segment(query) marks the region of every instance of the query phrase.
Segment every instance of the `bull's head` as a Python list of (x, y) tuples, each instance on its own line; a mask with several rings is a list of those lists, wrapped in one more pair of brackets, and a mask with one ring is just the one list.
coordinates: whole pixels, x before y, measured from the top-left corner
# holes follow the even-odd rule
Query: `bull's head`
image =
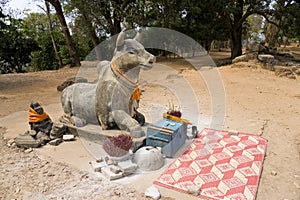
[(136, 67), (139, 67), (143, 69), (150, 69), (155, 61), (155, 56), (146, 51), (144, 47), (141, 43), (137, 41), (138, 36), (138, 32), (137, 35), (134, 39), (124, 39), (125, 35), (125, 31), (122, 31), (118, 36), (116, 43), (116, 47), (113, 59), (112, 60), (119, 69), (124, 73), (125, 73), (131, 70)]

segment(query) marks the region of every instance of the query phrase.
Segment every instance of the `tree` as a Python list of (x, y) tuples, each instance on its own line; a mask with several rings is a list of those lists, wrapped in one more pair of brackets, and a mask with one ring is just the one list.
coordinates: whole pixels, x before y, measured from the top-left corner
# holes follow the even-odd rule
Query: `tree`
[(0, 73), (23, 72), (25, 68), (26, 68), (30, 61), (30, 56), (31, 52), (36, 50), (38, 48), (36, 43), (33, 38), (28, 37), (25, 30), (23, 28), (23, 21), (20, 19), (15, 19), (9, 16), (4, 15), (1, 11), (0, 22), (0, 52)]
[(278, 14), (278, 19), (280, 16), (281, 22), (280, 26), (283, 36), (293, 39), (294, 39), (299, 42), (300, 38), (300, 22), (299, 24), (300, 19), (300, 15), (299, 11), (300, 7), (300, 1), (295, 1), (292, 0), (288, 1), (284, 1), (285, 3), (278, 2), (276, 5), (278, 6), (275, 9)]
[(55, 8), (57, 16), (61, 24), (62, 30), (65, 36), (66, 41), (68, 48), (69, 53), (72, 58), (73, 63), (72, 64), (76, 66), (80, 66), (80, 60), (78, 55), (70, 33), (64, 16), (61, 4), (59, 1), (60, 0), (44, 0), (47, 1)]
[(51, 17), (50, 13), (50, 9), (49, 2), (45, 1), (46, 11), (45, 9), (48, 21), (48, 24), (49, 32), (53, 46), (53, 48), (55, 52), (55, 54), (59, 64), (59, 67), (62, 68), (63, 66), (63, 64), (61, 56), (59, 51), (57, 45), (54, 35), (53, 30)]
[[(47, 15), (43, 13), (29, 13), (23, 20), (23, 28), (26, 32), (27, 37), (34, 38), (38, 46), (37, 50), (31, 53), (31, 70), (47, 70), (58, 69), (61, 65), (67, 64), (71, 62), (69, 58), (70, 58), (69, 54), (63, 54), (62, 49), (65, 49), (66, 45), (63, 34), (60, 28), (60, 23), (55, 15), (49, 15), (51, 23), (51, 28), (49, 24), (49, 19)], [(64, 59), (61, 64), (59, 64), (57, 54), (58, 54)], [(55, 42), (55, 47), (58, 52), (55, 52), (53, 41)]]
[(232, 45), (231, 46), (231, 58), (234, 58), (242, 54), (242, 43), (243, 25), (246, 21), (248, 17), (254, 14), (262, 15), (266, 20), (269, 20), (269, 11), (271, 0), (251, 0), (247, 1), (241, 0), (206, 0), (205, 3), (206, 8), (212, 10), (218, 14), (218, 19), (226, 26), (227, 26), (230, 31), (230, 36)]
[[(92, 15), (93, 6), (94, 6), (93, 2), (86, 1), (84, 2), (80, 0), (68, 0), (67, 3), (64, 8), (66, 13), (69, 14), (73, 14), (71, 13), (76, 12), (76, 16), (74, 22), (73, 30), (72, 30), (74, 34), (78, 33), (82, 33), (88, 37), (91, 41), (93, 45), (94, 48), (96, 48), (96, 55), (98, 60), (101, 60), (101, 53), (99, 48), (97, 48), (97, 47), (100, 42), (100, 41), (96, 33), (95, 23), (92, 23), (95, 21), (93, 16)], [(74, 29), (76, 28), (75, 27), (81, 27), (79, 28)]]

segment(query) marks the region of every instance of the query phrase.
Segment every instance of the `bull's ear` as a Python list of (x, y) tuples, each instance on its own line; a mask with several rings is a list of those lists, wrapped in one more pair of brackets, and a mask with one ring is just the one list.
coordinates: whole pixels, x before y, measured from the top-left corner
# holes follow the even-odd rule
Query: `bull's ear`
[(116, 47), (118, 47), (123, 46), (125, 37), (125, 32), (126, 30), (125, 29), (119, 33), (116, 43)]

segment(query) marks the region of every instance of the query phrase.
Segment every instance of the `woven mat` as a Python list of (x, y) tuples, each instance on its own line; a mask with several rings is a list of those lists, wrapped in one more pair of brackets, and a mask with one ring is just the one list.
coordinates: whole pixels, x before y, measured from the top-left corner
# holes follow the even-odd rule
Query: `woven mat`
[(226, 131), (221, 131), (205, 128), (198, 136), (183, 153), (183, 154), (172, 163), (169, 166), (157, 179), (154, 184), (187, 193), (191, 189), (200, 188), (200, 195), (195, 195), (202, 198), (215, 199), (250, 200), (255, 199), (256, 195), (266, 149), (267, 140), (259, 136), (242, 133), (235, 135), (230, 134)]

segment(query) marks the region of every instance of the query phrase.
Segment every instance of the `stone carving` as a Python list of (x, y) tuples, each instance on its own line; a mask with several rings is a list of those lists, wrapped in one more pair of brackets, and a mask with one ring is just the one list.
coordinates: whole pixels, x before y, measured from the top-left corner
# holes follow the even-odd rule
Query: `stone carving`
[(145, 135), (143, 130), (137, 121), (132, 118), (136, 115), (135, 104), (136, 103), (131, 97), (136, 88), (137, 90), (140, 69), (150, 69), (155, 61), (155, 57), (144, 49), (143, 45), (137, 41), (137, 36), (133, 39), (124, 39), (125, 35), (123, 30), (118, 36), (116, 43), (116, 48), (112, 60), (101, 66), (102, 68), (100, 71), (99, 79), (96, 84), (88, 83), (76, 83), (63, 90), (61, 98), (62, 106), (65, 113), (69, 118), (72, 116), (83, 119), (90, 123), (94, 124), (99, 123), (104, 130), (108, 129), (112, 129), (117, 127), (123, 130), (129, 131), (133, 137), (141, 137)]

